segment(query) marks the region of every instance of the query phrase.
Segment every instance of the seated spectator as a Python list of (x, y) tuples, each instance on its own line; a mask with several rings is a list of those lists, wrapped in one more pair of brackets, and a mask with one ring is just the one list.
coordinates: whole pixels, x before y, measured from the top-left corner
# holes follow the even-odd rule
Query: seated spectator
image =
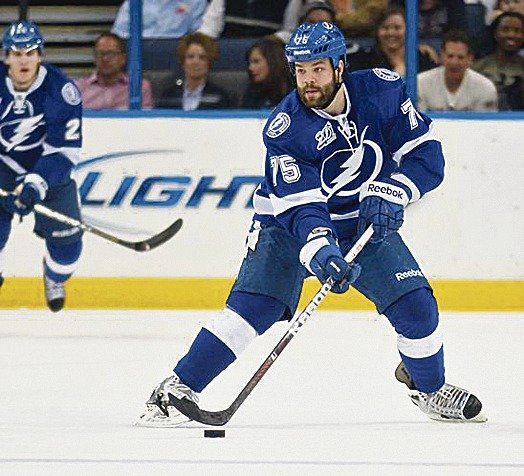
[(300, 9), (302, 0), (211, 0), (203, 18), (203, 22), (198, 31), (216, 39), (221, 38), (258, 37), (274, 35), (285, 44), (296, 26), (297, 13)]
[[(423, 38), (426, 37), (441, 37), (447, 31), (451, 29), (458, 29), (465, 30), (466, 26), (465, 13), (465, 5), (464, 0), (419, 0), (419, 36)], [(405, 0), (391, 0), (390, 4), (405, 7)]]
[(518, 54), (524, 43), (524, 15), (514, 12), (503, 12), (493, 22), (490, 28), (496, 46), (495, 53), (476, 61), (473, 66), (475, 70), (490, 79), (497, 87), (499, 102), (499, 110), (524, 110), (524, 58)]
[(248, 50), (246, 56), (248, 64), (249, 83), (241, 101), (241, 108), (246, 109), (262, 109), (275, 107), (292, 88), (292, 81), (285, 57), (284, 50), (280, 42), (267, 38), (263, 38), (252, 45)]
[[(376, 43), (372, 48), (360, 49), (355, 52), (348, 55), (348, 69), (350, 71), (380, 67), (389, 69), (396, 72), (402, 76), (406, 75), (405, 52), (405, 43), (406, 25), (403, 9), (396, 7), (389, 7), (378, 20), (375, 35), (376, 39)], [(418, 59), (419, 71), (424, 71), (433, 68), (437, 65), (431, 58), (427, 52), (423, 50), (421, 45), (418, 54)]]
[(374, 32), (376, 23), (386, 10), (389, 4), (389, 0), (332, 0), (336, 10), (336, 23), (341, 29), (347, 37), (368, 36), (372, 36)]
[[(80, 78), (75, 81), (83, 97), (83, 108), (88, 109), (129, 109), (129, 77), (124, 71), (127, 59), (124, 41), (118, 36), (109, 32), (101, 34), (94, 43), (95, 72), (89, 76)], [(148, 80), (143, 79), (141, 91), (143, 109), (152, 109), (153, 103), (151, 85)]]
[(417, 78), (418, 108), (423, 111), (497, 111), (497, 92), (494, 84), (488, 79), (470, 68), (473, 61), (473, 50), (471, 40), (465, 31), (459, 30), (451, 30), (444, 35), (440, 54), (442, 66), (419, 74)]
[(163, 89), (157, 104), (157, 108), (167, 108), (182, 109), (186, 111), (208, 109), (225, 109), (231, 106), (228, 94), (221, 88), (215, 85), (208, 80), (210, 70), (214, 61), (218, 58), (218, 46), (215, 40), (198, 32), (194, 32), (183, 37), (178, 41), (176, 51), (178, 60), (182, 67), (184, 74), (184, 78), (172, 78), (169, 85)]
[[(207, 0), (187, 0), (183, 1), (177, 0), (142, 0), (142, 37), (147, 39), (160, 38), (179, 38), (186, 34), (197, 30), (202, 25), (202, 17), (207, 6)], [(123, 38), (129, 38), (129, 0), (125, 0), (119, 9), (111, 31)]]

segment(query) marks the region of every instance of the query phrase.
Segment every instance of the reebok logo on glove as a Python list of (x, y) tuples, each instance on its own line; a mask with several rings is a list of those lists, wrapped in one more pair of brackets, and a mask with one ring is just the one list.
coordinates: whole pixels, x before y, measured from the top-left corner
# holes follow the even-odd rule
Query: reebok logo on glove
[(383, 182), (373, 181), (364, 184), (360, 192), (360, 202), (367, 196), (376, 196), (393, 203), (401, 205), (405, 207), (409, 201), (409, 197), (404, 189), (388, 183)]
[(388, 185), (384, 185), (376, 183), (370, 183), (368, 186), (368, 191), (376, 195), (381, 194), (390, 195), (399, 199), (402, 200), (404, 199), (404, 191), (399, 189), (395, 190)]

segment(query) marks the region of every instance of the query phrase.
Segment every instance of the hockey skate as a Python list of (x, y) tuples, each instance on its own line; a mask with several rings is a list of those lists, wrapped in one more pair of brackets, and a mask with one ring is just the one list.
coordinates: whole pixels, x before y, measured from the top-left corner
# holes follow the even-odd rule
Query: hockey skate
[(479, 423), (487, 421), (487, 418), (481, 413), (482, 405), (479, 399), (474, 395), (468, 391), (450, 384), (445, 383), (443, 387), (435, 392), (427, 394), (417, 390), (409, 373), (402, 362), (401, 362), (395, 371), (395, 376), (399, 382), (404, 383), (410, 390), (409, 394), (412, 402), (420, 408), (430, 418), (437, 421), (458, 422), (472, 422)]
[(57, 312), (61, 310), (64, 306), (65, 300), (65, 292), (64, 283), (55, 282), (51, 278), (46, 275), (44, 270), (44, 286), (46, 301), (49, 308), (52, 312)]
[(150, 427), (181, 427), (191, 426), (192, 420), (184, 415), (170, 404), (169, 395), (171, 394), (179, 398), (186, 398), (196, 403), (198, 402), (198, 397), (191, 389), (182, 383), (177, 375), (173, 374), (161, 382), (155, 389), (146, 404), (146, 409), (143, 415), (135, 422), (135, 426)]

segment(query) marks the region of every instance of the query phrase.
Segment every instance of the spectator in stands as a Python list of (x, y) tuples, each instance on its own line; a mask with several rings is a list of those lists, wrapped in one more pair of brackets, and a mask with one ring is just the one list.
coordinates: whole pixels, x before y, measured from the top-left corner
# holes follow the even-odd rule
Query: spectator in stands
[(321, 21), (326, 21), (330, 23), (335, 23), (336, 11), (330, 0), (305, 0), (302, 10), (300, 19), (297, 21), (297, 25), (304, 22), (313, 23)]
[(249, 83), (241, 101), (241, 108), (248, 109), (261, 109), (272, 108), (278, 104), (282, 99), (292, 88), (292, 81), (285, 57), (283, 46), (280, 42), (269, 38), (264, 38), (254, 43), (248, 50), (246, 56), (248, 64)]
[[(160, 38), (179, 38), (189, 33), (197, 30), (202, 25), (202, 18), (208, 4), (207, 0), (142, 0), (142, 37), (147, 39)], [(122, 4), (119, 9), (111, 31), (123, 38), (129, 38), (129, 0), (125, 0)]]
[(508, 11), (499, 15), (493, 22), (490, 28), (496, 46), (495, 53), (485, 57), (475, 62), (473, 68), (478, 72), (490, 79), (497, 87), (499, 102), (499, 110), (524, 110), (524, 58), (518, 54), (524, 43), (524, 15), (516, 12)]
[[(441, 37), (447, 31), (451, 29), (459, 29), (466, 30), (465, 9), (465, 5), (464, 0), (419, 0), (419, 36), (423, 38), (426, 37)], [(405, 0), (390, 0), (391, 5), (405, 6)]]
[(376, 23), (380, 17), (384, 13), (388, 6), (390, 0), (332, 0), (337, 13), (336, 18), (336, 22), (347, 37), (372, 36), (374, 32)]
[(471, 40), (466, 32), (461, 30), (451, 30), (443, 36), (441, 52), (441, 66), (418, 75), (417, 79), (418, 101), (418, 108), (423, 111), (497, 111), (497, 92), (493, 82), (470, 68), (473, 61), (473, 50)]
[[(118, 36), (109, 32), (104, 32), (95, 40), (94, 49), (95, 72), (89, 76), (80, 78), (75, 81), (83, 97), (83, 108), (88, 109), (129, 109), (129, 77), (124, 71), (127, 59), (124, 41)], [(153, 107), (151, 84), (145, 78), (142, 82), (142, 108), (149, 109)]]
[(491, 24), (495, 18), (504, 12), (517, 12), (524, 16), (524, 0), (497, 0), (494, 8), (490, 16), (490, 20), (487, 24)]
[(162, 92), (157, 104), (157, 108), (168, 108), (181, 109), (188, 111), (199, 109), (223, 109), (231, 107), (230, 100), (226, 91), (209, 81), (209, 74), (213, 63), (218, 57), (218, 46), (215, 40), (199, 32), (195, 32), (184, 36), (178, 41), (176, 51), (178, 60), (182, 67), (184, 74), (184, 78), (173, 78), (170, 83)]
[(296, 26), (297, 13), (301, 7), (302, 0), (211, 0), (203, 18), (203, 22), (198, 31), (214, 38), (258, 37), (274, 35), (285, 44)]
[[(405, 52), (405, 43), (406, 25), (403, 9), (396, 7), (389, 7), (378, 20), (375, 35), (376, 39), (376, 43), (373, 47), (369, 48), (360, 49), (355, 52), (348, 55), (348, 68), (350, 71), (377, 67), (386, 68), (396, 72), (402, 76), (406, 75)], [(418, 59), (419, 71), (425, 71), (432, 68), (438, 65), (432, 60), (430, 54), (421, 46), (419, 49)]]

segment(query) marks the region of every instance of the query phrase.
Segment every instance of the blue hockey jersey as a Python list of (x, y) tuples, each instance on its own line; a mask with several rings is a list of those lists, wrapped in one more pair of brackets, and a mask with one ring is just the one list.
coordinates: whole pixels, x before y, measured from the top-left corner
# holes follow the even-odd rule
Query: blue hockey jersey
[(20, 176), (31, 171), (39, 174), (52, 186), (66, 181), (73, 167), (80, 160), (80, 148), (82, 144), (82, 106), (80, 93), (72, 81), (56, 67), (48, 64), (40, 65), (36, 80), (26, 92), (15, 91), (4, 64), (0, 64), (0, 161)]
[(346, 110), (335, 118), (320, 110), (309, 108), (302, 103), (296, 89), (287, 95), (270, 115), (263, 131), (264, 142), (267, 149), (264, 180), (254, 195), (255, 218), (265, 223), (275, 221), (303, 242), (315, 227), (329, 227), (335, 232), (335, 236), (347, 238), (348, 233), (354, 233), (358, 216), (360, 188), (366, 182), (392, 177), (409, 190), (410, 202), (414, 202), (441, 183), (444, 173), (444, 157), (431, 120), (415, 109), (405, 90), (405, 84), (398, 74), (388, 70), (378, 68), (353, 72), (346, 76), (342, 86), (346, 99)]

